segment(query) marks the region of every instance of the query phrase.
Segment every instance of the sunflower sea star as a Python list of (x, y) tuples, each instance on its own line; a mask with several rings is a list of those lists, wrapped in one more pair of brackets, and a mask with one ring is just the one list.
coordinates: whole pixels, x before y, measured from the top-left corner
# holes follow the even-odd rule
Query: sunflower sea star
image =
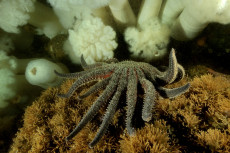
[[(105, 102), (109, 101), (109, 105), (108, 106), (102, 122), (98, 131), (95, 137), (89, 145), (92, 149), (105, 133), (116, 111), (117, 106), (122, 92), (126, 89), (127, 115), (126, 120), (126, 126), (128, 134), (131, 135), (135, 134), (135, 131), (132, 125), (132, 120), (136, 104), (137, 96), (137, 85), (139, 81), (144, 91), (144, 96), (142, 114), (142, 119), (145, 121), (150, 121), (152, 118), (152, 111), (155, 104), (156, 96), (157, 91), (162, 97), (169, 98), (173, 98), (182, 94), (188, 90), (191, 85), (188, 83), (180, 87), (171, 89), (163, 88), (163, 86), (176, 82), (182, 79), (185, 73), (183, 67), (179, 64), (177, 62), (174, 49), (172, 49), (169, 56), (169, 68), (165, 72), (161, 72), (156, 68), (147, 63), (130, 61), (126, 61), (118, 62), (115, 58), (105, 62), (99, 62), (88, 66), (83, 57), (81, 57), (81, 64), (85, 71), (75, 73), (63, 74), (54, 71), (59, 77), (68, 78), (78, 78), (73, 84), (69, 90), (66, 94), (59, 94), (60, 97), (67, 98), (71, 96), (77, 88), (91, 81), (99, 81), (91, 87), (87, 92), (79, 96), (80, 99), (84, 98), (97, 91), (100, 89), (105, 88), (101, 95), (97, 99), (73, 131), (66, 138), (66, 140), (69, 140), (75, 136), (94, 116)], [(110, 100), (110, 96), (112, 99)]]

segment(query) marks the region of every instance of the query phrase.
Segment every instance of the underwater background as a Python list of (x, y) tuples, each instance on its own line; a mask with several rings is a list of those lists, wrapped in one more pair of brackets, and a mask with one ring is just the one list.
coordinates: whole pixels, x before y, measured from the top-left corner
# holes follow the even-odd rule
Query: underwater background
[[(162, 4), (156, 1), (153, 2), (159, 5), (158, 13), (148, 17), (155, 20), (146, 19), (149, 23), (140, 20), (143, 9), (149, 10), (144, 1), (121, 1), (118, 6), (122, 9), (122, 2), (128, 3), (131, 9), (130, 20), (118, 20), (112, 10), (115, 5), (112, 0), (98, 2), (87, 0), (85, 2), (69, 0), (65, 5), (53, 0), (34, 0), (30, 1), (24, 0), (0, 0), (0, 28), (0, 77), (1, 81), (0, 102), (0, 152), (230, 152), (230, 36), (230, 25), (215, 19), (206, 25), (201, 30), (190, 35), (181, 35), (181, 31), (171, 32), (178, 29), (173, 21), (178, 21), (179, 15), (163, 24), (163, 16), (166, 5), (171, 5), (169, 0), (165, 0)], [(153, 111), (154, 117), (148, 122), (144, 122), (140, 116), (143, 100), (143, 90), (138, 87), (137, 108), (134, 115), (133, 123), (137, 131), (135, 136), (128, 136), (125, 126), (126, 109), (125, 94), (121, 95), (120, 102), (114, 117), (106, 133), (94, 148), (90, 149), (88, 145), (94, 137), (102, 121), (106, 108), (101, 108), (99, 112), (69, 143), (64, 140), (103, 91), (102, 89), (80, 101), (76, 96), (87, 91), (95, 82), (90, 83), (78, 88), (72, 97), (65, 99), (58, 97), (58, 93), (66, 93), (76, 79), (59, 80), (52, 72), (57, 69), (62, 73), (83, 71), (80, 64), (80, 56), (83, 54), (89, 64), (104, 61), (114, 57), (120, 61), (125, 60), (144, 61), (162, 70), (168, 66), (168, 54), (173, 47), (176, 51), (177, 61), (185, 68), (185, 76), (181, 81), (165, 87), (169, 88), (178, 87), (190, 81), (191, 86), (187, 92), (173, 99), (164, 99), (160, 97), (156, 100), (156, 104)], [(39, 59), (46, 59), (37, 65), (31, 63)], [(230, 6), (229, 1), (227, 0), (226, 9)], [(149, 29), (148, 25), (155, 25)], [(183, 4), (185, 10), (187, 4)], [(79, 9), (71, 14), (75, 9)], [(193, 8), (198, 10), (202, 8)]]

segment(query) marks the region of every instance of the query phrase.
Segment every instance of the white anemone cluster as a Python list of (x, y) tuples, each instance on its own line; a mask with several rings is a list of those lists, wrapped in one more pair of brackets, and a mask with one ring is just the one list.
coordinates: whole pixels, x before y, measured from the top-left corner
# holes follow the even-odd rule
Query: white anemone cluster
[(4, 50), (0, 50), (0, 87), (1, 85), (0, 92), (0, 108), (4, 108), (8, 106), (13, 100), (18, 98), (20, 102), (26, 101), (33, 96), (34, 93), (40, 92), (41, 88), (47, 88), (52, 86), (56, 86), (60, 84), (62, 80), (55, 75), (54, 70), (58, 71), (62, 73), (68, 72), (67, 68), (63, 64), (54, 63), (45, 59), (19, 59), (13, 56), (8, 56)]
[(1, 28), (5, 31), (11, 33), (19, 33), (20, 31), (20, 26), (26, 25), (28, 23), (34, 26), (38, 32), (38, 34), (45, 34), (47, 37), (52, 38), (63, 31), (63, 27), (60, 24), (52, 9), (35, 0), (1, 0), (0, 3), (0, 28)]
[(1, 0), (0, 3), (0, 27), (6, 31), (7, 32), (14, 33), (18, 33), (19, 31), (18, 27), (27, 23), (30, 17), (29, 13), (35, 10), (34, 4), (35, 0)]
[(226, 24), (230, 23), (230, 0), (192, 0), (194, 1), (188, 0), (167, 0), (164, 7), (162, 11), (162, 21), (170, 26), (172, 32), (171, 36), (175, 39), (184, 41), (185, 40), (190, 40), (196, 37), (209, 23), (213, 23), (214, 22), (222, 24)]
[(20, 93), (24, 92), (26, 88), (30, 88), (23, 74), (21, 74), (21, 72), (23, 68), (22, 67), (26, 61), (17, 60), (16, 58), (12, 56), (8, 56), (5, 51), (1, 50), (0, 51), (0, 87), (1, 85), (0, 94), (0, 108), (3, 108), (8, 106), (9, 104), (8, 100), (9, 100), (16, 97), (18, 93)]
[(170, 35), (170, 31), (168, 27), (164, 24), (162, 24), (159, 16), (160, 10), (162, 4), (162, 0), (146, 0), (142, 2), (142, 4), (140, 10), (138, 14), (136, 26), (133, 26), (127, 27), (124, 34), (125, 40), (129, 45), (129, 49), (132, 57), (136, 59), (140, 59), (144, 61), (149, 62), (159, 59), (160, 59), (166, 55), (167, 51), (167, 46), (169, 41)]

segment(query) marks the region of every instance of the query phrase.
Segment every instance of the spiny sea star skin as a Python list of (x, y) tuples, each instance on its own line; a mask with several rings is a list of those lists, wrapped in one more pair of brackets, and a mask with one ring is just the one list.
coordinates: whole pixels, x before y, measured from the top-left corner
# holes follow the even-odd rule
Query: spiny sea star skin
[(82, 56), (81, 60), (82, 66), (85, 71), (75, 73), (63, 74), (54, 71), (59, 77), (70, 78), (78, 78), (73, 84), (69, 90), (66, 94), (61, 94), (58, 96), (65, 98), (71, 97), (75, 90), (86, 83), (93, 81), (99, 81), (91, 87), (87, 92), (77, 98), (82, 99), (99, 90), (100, 89), (105, 88), (101, 95), (97, 99), (73, 131), (69, 135), (65, 140), (69, 140), (75, 136), (94, 116), (99, 110), (105, 102), (110, 101), (108, 106), (102, 122), (98, 131), (95, 137), (89, 145), (92, 149), (105, 133), (115, 113), (122, 91), (126, 90), (127, 113), (126, 122), (126, 126), (128, 134), (131, 135), (135, 134), (135, 130), (132, 125), (132, 119), (133, 117), (137, 99), (137, 85), (139, 81), (144, 91), (144, 96), (142, 114), (142, 119), (145, 121), (150, 121), (152, 118), (152, 111), (155, 104), (156, 92), (158, 92), (162, 97), (169, 98), (173, 98), (182, 94), (188, 90), (191, 85), (188, 83), (180, 87), (171, 89), (163, 88), (163, 86), (176, 82), (182, 79), (185, 73), (183, 67), (177, 63), (174, 49), (172, 49), (169, 56), (169, 65), (168, 69), (164, 72), (160, 71), (156, 68), (147, 63), (140, 62), (128, 61), (119, 62), (115, 59), (105, 62), (99, 62), (95, 64), (91, 65), (87, 65), (87, 64)]

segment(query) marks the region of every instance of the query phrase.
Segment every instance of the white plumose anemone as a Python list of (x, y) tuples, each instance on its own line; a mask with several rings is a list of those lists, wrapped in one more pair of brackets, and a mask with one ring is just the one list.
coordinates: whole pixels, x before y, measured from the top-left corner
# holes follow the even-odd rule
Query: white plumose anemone
[(71, 47), (71, 49), (67, 49), (67, 53), (72, 61), (72, 62), (77, 63), (79, 64), (81, 55), (83, 55), (87, 62), (88, 63), (94, 63), (98, 61), (103, 61), (114, 57), (114, 48), (115, 50), (117, 46), (116, 39), (116, 34), (112, 27), (104, 25), (101, 19), (96, 17), (92, 17), (92, 18), (80, 21), (77, 21), (73, 30), (69, 30), (69, 38), (68, 40)]
[(129, 49), (132, 57), (135, 58), (142, 59), (147, 62), (153, 61), (154, 60), (159, 59), (164, 56), (167, 52), (167, 45), (169, 41), (170, 32), (167, 26), (161, 24), (157, 18), (152, 18), (154, 19), (149, 20), (144, 23), (140, 25), (140, 28), (134, 27), (130, 27), (126, 29), (125, 34), (125, 41), (129, 44), (130, 48)]

